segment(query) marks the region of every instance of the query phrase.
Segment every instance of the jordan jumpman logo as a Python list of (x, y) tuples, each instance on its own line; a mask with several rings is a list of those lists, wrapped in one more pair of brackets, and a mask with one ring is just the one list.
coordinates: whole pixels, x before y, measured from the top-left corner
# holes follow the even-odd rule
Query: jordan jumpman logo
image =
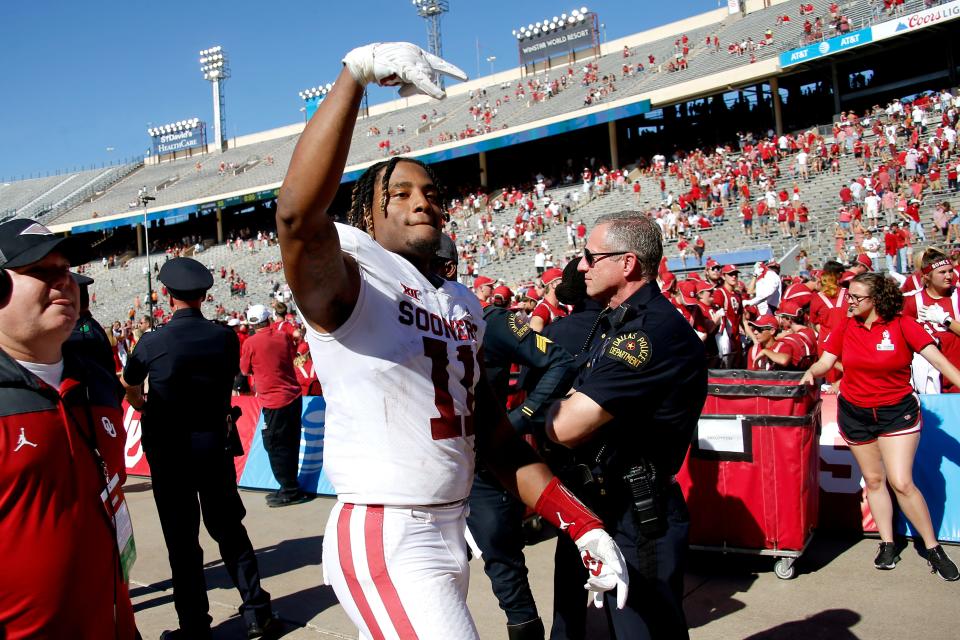
[(38, 445), (26, 439), (25, 430), (22, 426), (20, 430), (20, 435), (16, 447), (14, 448), (14, 452), (19, 451), (22, 447), (27, 445), (36, 448)]

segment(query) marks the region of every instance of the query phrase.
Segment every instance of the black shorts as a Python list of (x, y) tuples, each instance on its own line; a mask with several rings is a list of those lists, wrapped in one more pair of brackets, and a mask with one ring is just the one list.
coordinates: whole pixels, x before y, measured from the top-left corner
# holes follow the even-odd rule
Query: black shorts
[(879, 437), (902, 435), (919, 432), (921, 428), (919, 400), (912, 392), (893, 405), (878, 407), (859, 407), (844, 399), (841, 394), (838, 398), (838, 425), (842, 437), (849, 445), (861, 445), (873, 442)]

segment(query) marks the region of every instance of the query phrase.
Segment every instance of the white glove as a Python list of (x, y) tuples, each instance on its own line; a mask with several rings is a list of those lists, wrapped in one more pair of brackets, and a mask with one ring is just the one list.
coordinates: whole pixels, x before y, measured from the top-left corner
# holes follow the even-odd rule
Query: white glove
[(445, 92), (433, 81), (442, 73), (463, 80), (467, 80), (467, 75), (457, 67), (411, 43), (399, 42), (375, 43), (353, 49), (344, 57), (343, 62), (355, 80), (363, 86), (374, 82), (382, 86), (400, 86), (399, 95), (406, 97), (420, 93), (439, 99), (445, 98)]
[(589, 576), (585, 587), (593, 597), (592, 604), (598, 608), (603, 608), (603, 593), (617, 588), (617, 609), (623, 609), (627, 599), (629, 580), (626, 568), (626, 562), (619, 548), (608, 533), (599, 528), (590, 530), (579, 537), (575, 542), (580, 552), (582, 560), (588, 571)]
[(947, 311), (938, 305), (934, 304), (929, 306), (920, 305), (918, 312), (918, 319), (923, 322), (929, 322), (939, 324), (948, 328), (952, 319)]

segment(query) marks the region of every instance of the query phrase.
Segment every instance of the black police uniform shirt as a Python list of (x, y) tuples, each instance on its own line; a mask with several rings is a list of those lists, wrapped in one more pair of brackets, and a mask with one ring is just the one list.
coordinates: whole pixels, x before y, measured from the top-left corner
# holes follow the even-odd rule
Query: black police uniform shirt
[(123, 376), (129, 385), (141, 384), (149, 374), (149, 390), (144, 420), (144, 444), (155, 441), (160, 433), (225, 432), (225, 419), (230, 407), (231, 390), (234, 377), (239, 371), (239, 339), (234, 331), (204, 318), (200, 310), (188, 308), (176, 311), (167, 324), (143, 335), (130, 355)]
[(532, 330), (528, 324), (520, 320), (517, 315), (501, 307), (490, 305), (484, 309), (483, 313), (487, 326), (483, 341), (483, 355), (485, 372), (497, 398), (505, 403), (510, 390), (509, 385), (511, 364), (518, 364), (538, 369), (542, 374), (542, 378), (538, 379), (536, 386), (525, 386), (529, 393), (519, 409), (527, 421), (531, 419), (545, 403), (566, 392), (575, 377), (574, 363), (571, 355), (544, 336)]
[(635, 464), (634, 456), (641, 456), (656, 466), (660, 474), (672, 475), (679, 471), (706, 398), (707, 374), (703, 345), (691, 327), (662, 294), (655, 283), (648, 283), (636, 292), (619, 308), (602, 312), (589, 352), (589, 357), (573, 387), (596, 402), (613, 417), (587, 446), (597, 447), (609, 439), (623, 465)]
[(579, 367), (585, 362), (584, 356), (589, 350), (589, 345), (588, 339), (604, 306), (588, 298), (583, 303), (581, 309), (561, 318), (556, 319), (544, 328), (543, 334), (567, 350), (576, 360)]
[(64, 346), (65, 350), (74, 352), (95, 362), (111, 374), (116, 374), (116, 365), (113, 358), (112, 347), (104, 329), (88, 312), (82, 312), (72, 332)]

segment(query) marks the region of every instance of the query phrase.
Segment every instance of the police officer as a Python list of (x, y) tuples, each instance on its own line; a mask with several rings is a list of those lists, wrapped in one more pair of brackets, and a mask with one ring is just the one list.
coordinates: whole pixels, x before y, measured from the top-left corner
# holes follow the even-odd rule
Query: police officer
[(112, 374), (116, 372), (112, 347), (104, 329), (94, 318), (89, 308), (89, 285), (94, 284), (94, 279), (83, 274), (71, 272), (71, 276), (78, 285), (80, 293), (79, 304), (79, 316), (75, 326), (64, 347), (92, 360)]
[[(210, 617), (198, 534), (201, 512), (208, 532), (217, 543), (224, 563), (243, 599), (240, 608), (250, 638), (267, 634), (274, 626), (269, 594), (261, 588), (257, 559), (241, 519), (246, 513), (237, 490), (235, 469), (227, 435), (232, 381), (239, 369), (239, 342), (234, 331), (204, 319), (200, 306), (214, 279), (204, 265), (190, 258), (177, 258), (164, 263), (158, 278), (167, 288), (174, 313), (168, 325), (143, 335), (128, 359), (122, 378), (130, 404), (142, 412), (143, 445), (151, 470), (154, 495), (171, 566), (175, 603), (180, 629), (167, 632), (161, 638), (210, 638)], [(149, 376), (149, 394), (145, 397), (140, 386)]]
[[(587, 294), (605, 306), (587, 339), (587, 357), (574, 384), (575, 392), (552, 405), (547, 413), (546, 432), (550, 439), (573, 450), (582, 481), (571, 489), (595, 509), (627, 559), (631, 587), (625, 609), (619, 610), (605, 597), (612, 633), (617, 639), (688, 638), (682, 606), (682, 590), (689, 521), (682, 493), (673, 478), (683, 461), (706, 396), (706, 371), (703, 346), (689, 325), (660, 292), (655, 280), (662, 253), (662, 236), (652, 220), (636, 212), (602, 215), (589, 237), (578, 269), (585, 274)], [(578, 554), (567, 547), (556, 567), (553, 638), (584, 638), (585, 616), (582, 594), (573, 592), (586, 578)]]
[[(508, 639), (513, 640), (542, 640), (545, 632), (529, 585), (523, 552), (524, 543), (523, 522), (525, 507), (521, 501), (505, 489), (485, 467), (478, 464), (469, 500), (470, 507), (467, 524), (484, 562), (484, 569), (491, 581), (494, 593), (507, 617)], [(541, 407), (568, 390), (576, 374), (573, 359), (567, 352), (519, 321), (516, 315), (506, 308), (513, 296), (505, 287), (498, 287), (493, 297), (494, 302), (483, 309), (486, 328), (483, 344), (485, 374), (498, 400), (504, 403), (510, 392), (509, 384), (511, 364), (516, 363), (542, 370), (543, 375), (529, 392), (523, 403), (508, 414), (512, 426), (523, 435), (531, 432), (531, 423), (541, 418)], [(457, 254), (452, 241), (443, 233), (433, 270), (443, 277), (455, 276), (457, 268)]]

